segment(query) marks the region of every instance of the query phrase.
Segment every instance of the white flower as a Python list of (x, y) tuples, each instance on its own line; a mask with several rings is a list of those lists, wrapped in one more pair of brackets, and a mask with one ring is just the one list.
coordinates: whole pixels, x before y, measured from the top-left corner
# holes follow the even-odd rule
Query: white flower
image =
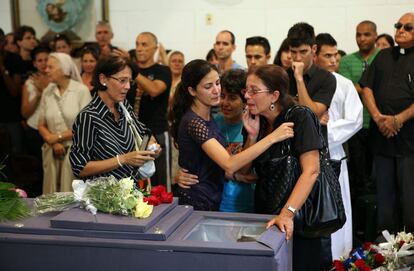
[(123, 196), (125, 197), (129, 195), (133, 188), (133, 179), (130, 178), (132, 177), (127, 177), (129, 178), (124, 178), (119, 181), (119, 184), (121, 188)]

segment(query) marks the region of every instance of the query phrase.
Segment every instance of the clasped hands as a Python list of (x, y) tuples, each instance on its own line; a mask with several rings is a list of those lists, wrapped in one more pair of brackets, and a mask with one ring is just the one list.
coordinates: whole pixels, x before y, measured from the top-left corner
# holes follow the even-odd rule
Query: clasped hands
[(379, 114), (374, 120), (378, 127), (378, 128), (382, 135), (389, 139), (395, 136), (399, 133), (401, 128), (402, 128), (403, 124), (399, 119), (399, 118), (396, 114), (395, 116)]

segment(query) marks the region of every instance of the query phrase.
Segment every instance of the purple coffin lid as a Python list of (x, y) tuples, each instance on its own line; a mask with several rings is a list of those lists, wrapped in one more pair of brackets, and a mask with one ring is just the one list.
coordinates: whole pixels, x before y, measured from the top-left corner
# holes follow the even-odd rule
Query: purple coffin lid
[(178, 205), (178, 201), (175, 197), (171, 204), (162, 204), (155, 206), (150, 217), (143, 219), (138, 219), (128, 216), (114, 215), (97, 212), (96, 218), (89, 212), (83, 209), (75, 208), (61, 213), (50, 220), (51, 226), (53, 228), (78, 229), (83, 230), (97, 230), (121, 232), (125, 231), (128, 232), (132, 232), (145, 233), (150, 228), (155, 225), (158, 221), (175, 207)]

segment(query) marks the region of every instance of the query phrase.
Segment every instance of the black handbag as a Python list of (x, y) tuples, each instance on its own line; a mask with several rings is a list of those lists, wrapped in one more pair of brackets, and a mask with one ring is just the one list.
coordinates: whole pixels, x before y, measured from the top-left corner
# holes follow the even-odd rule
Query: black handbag
[[(310, 238), (315, 238), (324, 236), (328, 236), (342, 227), (346, 221), (345, 209), (343, 205), (340, 185), (338, 180), (340, 172), (341, 161), (329, 158), (327, 147), (321, 131), (320, 123), (316, 116), (309, 108), (301, 106), (294, 106), (288, 110), (285, 121), (289, 121), (293, 111), (298, 109), (307, 110), (313, 118), (323, 144), (323, 148), (320, 152), (320, 173), (306, 201), (296, 214), (294, 219), (295, 223), (294, 232), (298, 235)], [(300, 174), (300, 168), (298, 159), (290, 153), (290, 140), (286, 140), (283, 144), (282, 149), (283, 157), (273, 159), (264, 165), (267, 167), (266, 171), (271, 173), (271, 181), (267, 180), (260, 185), (256, 195), (262, 198), (255, 201), (258, 202), (263, 201), (264, 191), (269, 190), (268, 198), (273, 197), (269, 202), (274, 205), (269, 209), (269, 213), (278, 214), (285, 204), (293, 189)], [(273, 196), (269, 194), (273, 192)], [(267, 203), (266, 206), (271, 206)]]

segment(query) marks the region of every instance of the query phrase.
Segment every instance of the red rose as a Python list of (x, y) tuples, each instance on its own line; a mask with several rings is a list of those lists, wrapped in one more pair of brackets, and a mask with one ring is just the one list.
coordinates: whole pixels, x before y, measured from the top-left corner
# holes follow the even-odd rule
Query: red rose
[(378, 253), (374, 255), (374, 259), (376, 264), (380, 266), (381, 265), (384, 263), (385, 259), (385, 258), (382, 254)]
[(355, 265), (358, 269), (362, 270), (361, 267), (362, 269), (365, 265), (365, 261), (361, 259), (357, 259), (359, 260), (356, 260), (354, 264), (355, 264)]
[(165, 193), (166, 191), (166, 190), (165, 186), (161, 185), (157, 185), (159, 186), (154, 186), (151, 190), (151, 195), (158, 196), (156, 197), (161, 197), (162, 193)]
[(358, 270), (365, 271), (371, 271), (371, 268), (367, 265), (364, 266)]
[(372, 245), (372, 243), (370, 242), (365, 242), (362, 246), (363, 250), (365, 250), (369, 251)]
[(335, 270), (339, 271), (340, 270), (345, 270), (344, 267), (343, 262), (339, 260), (334, 260), (333, 263), (334, 268), (335, 266)]
[(172, 203), (173, 199), (173, 193), (171, 192), (164, 192), (163, 194), (162, 192), (160, 199), (162, 203)]
[(159, 198), (153, 195), (152, 195), (148, 197), (146, 197), (144, 198), (144, 202), (146, 202), (150, 205), (157, 206), (161, 203), (160, 202)]

